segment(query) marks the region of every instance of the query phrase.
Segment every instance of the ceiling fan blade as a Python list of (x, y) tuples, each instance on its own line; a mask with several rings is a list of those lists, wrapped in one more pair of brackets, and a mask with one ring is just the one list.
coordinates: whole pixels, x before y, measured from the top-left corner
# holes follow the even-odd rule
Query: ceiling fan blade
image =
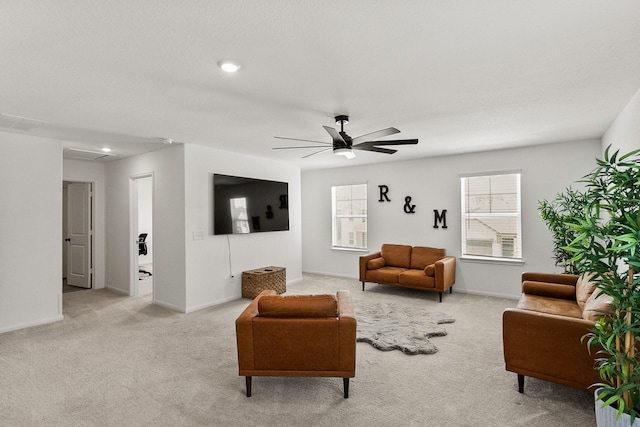
[(418, 139), (406, 139), (402, 140), (394, 140), (372, 141), (366, 141), (356, 145), (359, 146), (364, 146), (362, 145), (370, 146), (374, 146), (397, 145), (407, 145), (418, 144)]
[(335, 144), (336, 142), (345, 145), (346, 145), (346, 143), (342, 136), (340, 135), (336, 129), (327, 126), (323, 126), (323, 127), (331, 136)]
[(369, 151), (374, 152), (388, 154), (393, 154), (398, 151), (397, 150), (378, 147), (372, 145), (368, 145), (360, 144), (361, 145), (351, 147), (354, 149), (365, 151)]
[(279, 139), (290, 140), (306, 142), (318, 143), (322, 144), (331, 145), (333, 144), (331, 143), (320, 141), (309, 140), (303, 139), (292, 138), (282, 137), (275, 136), (274, 138)]
[(355, 144), (362, 142), (366, 140), (371, 140), (376, 139), (395, 134), (400, 132), (399, 130), (393, 127), (388, 128), (372, 132), (367, 134), (361, 135), (352, 139), (352, 143)]
[(303, 156), (302, 159), (312, 156), (316, 154), (317, 154), (331, 150), (333, 149), (331, 148), (325, 148), (323, 149), (310, 154)]
[(331, 147), (319, 146), (292, 146), (288, 147), (273, 147), (272, 149), (276, 150), (291, 149), (298, 149), (315, 148), (332, 149)]

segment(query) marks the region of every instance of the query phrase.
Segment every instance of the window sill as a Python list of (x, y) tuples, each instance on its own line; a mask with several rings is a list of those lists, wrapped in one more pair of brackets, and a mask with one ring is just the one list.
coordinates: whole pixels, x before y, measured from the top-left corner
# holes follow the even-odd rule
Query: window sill
[(491, 257), (471, 256), (467, 255), (461, 257), (460, 260), (464, 262), (487, 263), (491, 264), (514, 265), (524, 265), (525, 263), (523, 259), (515, 259), (503, 258)]
[(332, 251), (341, 252), (349, 252), (364, 253), (368, 253), (369, 251), (368, 249), (364, 248), (353, 248), (337, 247), (333, 246), (331, 249)]

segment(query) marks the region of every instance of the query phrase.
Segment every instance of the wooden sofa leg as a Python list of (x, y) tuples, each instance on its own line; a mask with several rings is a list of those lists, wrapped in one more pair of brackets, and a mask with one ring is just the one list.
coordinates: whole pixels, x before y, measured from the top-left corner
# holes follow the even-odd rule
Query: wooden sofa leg
[(362, 282), (362, 290), (364, 293), (365, 289), (365, 282)]
[(450, 294), (452, 294), (452, 285), (450, 288)]
[(517, 374), (518, 380), (518, 389), (519, 393), (523, 393), (524, 391), (524, 375), (520, 374)]
[(343, 378), (344, 390), (344, 397), (345, 399), (349, 397), (349, 378)]
[(439, 292), (439, 300), (440, 304), (442, 302), (442, 298), (443, 292)]
[(246, 378), (245, 376), (246, 384), (246, 395), (247, 397), (251, 397), (251, 392), (252, 378), (251, 376), (247, 376)]

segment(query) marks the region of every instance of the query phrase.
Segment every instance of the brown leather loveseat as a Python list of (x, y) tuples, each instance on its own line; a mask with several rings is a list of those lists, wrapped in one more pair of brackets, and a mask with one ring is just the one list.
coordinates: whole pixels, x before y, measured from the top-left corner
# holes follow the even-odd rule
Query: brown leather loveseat
[(335, 295), (278, 295), (272, 290), (265, 290), (258, 295), (236, 320), (236, 329), (239, 375), (246, 377), (246, 396), (251, 397), (251, 376), (296, 376), (339, 377), (344, 379), (344, 398), (348, 398), (349, 378), (355, 377), (356, 343), (356, 321), (350, 291), (340, 291)]
[(524, 272), (522, 276), (522, 295), (516, 308), (506, 309), (503, 314), (503, 345), (506, 370), (518, 374), (518, 389), (521, 394), (524, 390), (524, 377), (528, 376), (588, 391), (593, 384), (601, 381), (595, 367), (596, 349), (592, 349), (590, 355), (585, 342), (581, 342), (581, 338), (594, 327), (596, 320), (609, 308), (610, 298), (603, 294), (598, 296), (599, 292), (588, 276)]
[(361, 256), (359, 261), (360, 271), (360, 279), (364, 292), (365, 282), (369, 282), (439, 292), (439, 301), (442, 302), (442, 293), (447, 290), (451, 291), (455, 280), (456, 258), (451, 256), (446, 256), (445, 249), (415, 246), (388, 244), (383, 244), (380, 252), (373, 253), (365, 256)]

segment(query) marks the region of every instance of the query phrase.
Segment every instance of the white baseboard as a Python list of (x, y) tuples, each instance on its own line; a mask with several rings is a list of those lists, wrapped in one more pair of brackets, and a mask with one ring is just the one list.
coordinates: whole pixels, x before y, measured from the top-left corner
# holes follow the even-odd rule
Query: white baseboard
[(0, 333), (3, 333), (22, 329), (36, 326), (62, 321), (65, 317), (61, 314), (56, 316), (49, 318), (36, 321), (32, 322), (26, 322), (21, 324), (13, 325), (0, 329)]
[(455, 284), (453, 285), (454, 292), (464, 293), (473, 295), (484, 296), (507, 299), (515, 300), (519, 300), (520, 296), (488, 292), (472, 290), (464, 289), (456, 289)]
[(152, 304), (156, 304), (163, 307), (176, 311), (183, 313), (189, 313), (184, 308), (176, 306), (172, 304), (168, 303), (158, 300), (154, 299)]
[(303, 270), (303, 273), (322, 275), (333, 277), (337, 277), (341, 278), (357, 280), (359, 281), (359, 277), (358, 276), (344, 275), (332, 273), (320, 272), (307, 270)]
[(186, 309), (185, 313), (190, 313), (222, 304), (242, 298), (238, 294), (237, 296), (233, 296), (215, 300), (207, 303), (201, 304), (195, 306), (189, 307)]
[(106, 289), (112, 292), (122, 295), (126, 296), (130, 296), (128, 291), (125, 291), (121, 289), (113, 287), (107, 286), (103, 289)]

